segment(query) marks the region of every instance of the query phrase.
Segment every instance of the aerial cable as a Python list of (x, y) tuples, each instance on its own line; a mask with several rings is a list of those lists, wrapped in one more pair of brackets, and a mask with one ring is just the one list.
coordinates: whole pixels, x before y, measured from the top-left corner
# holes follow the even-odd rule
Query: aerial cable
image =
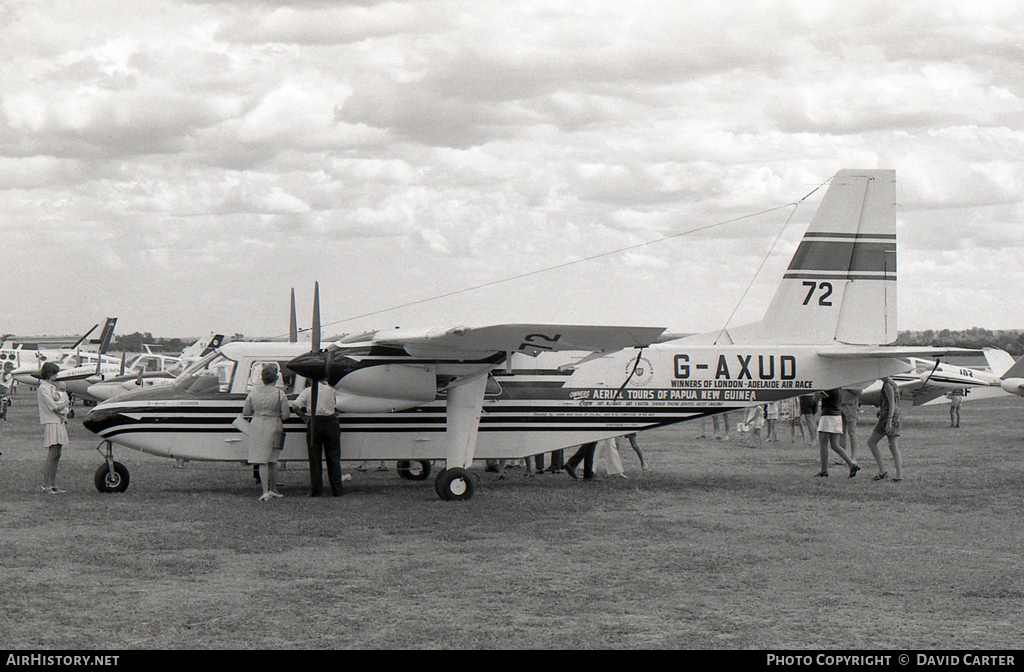
[[(322, 326), (330, 326), (361, 319), (479, 290), (505, 283), (530, 277), (638, 249), (688, 235), (705, 231), (791, 207), (795, 208), (787, 221), (787, 225), (800, 204), (828, 182), (827, 180), (797, 201), (769, 208), (753, 213), (691, 229), (656, 239), (632, 245), (520, 274), (449, 292), (334, 321), (323, 323)], [(300, 332), (310, 331), (301, 328)]]
[(794, 207), (786, 221), (781, 228), (751, 279), (719, 333), (715, 340), (714, 345), (718, 345), (718, 341), (726, 331), (729, 324), (735, 315), (747, 294), (767, 261), (782, 235), (788, 226), (796, 212), (800, 204), (826, 184), (831, 181), (831, 177), (796, 202), (779, 207)]

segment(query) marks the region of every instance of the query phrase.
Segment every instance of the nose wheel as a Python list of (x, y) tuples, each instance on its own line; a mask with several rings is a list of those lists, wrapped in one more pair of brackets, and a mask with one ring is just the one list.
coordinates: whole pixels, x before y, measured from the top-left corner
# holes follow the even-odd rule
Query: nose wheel
[(121, 463), (114, 461), (112, 453), (112, 444), (108, 441), (103, 441), (97, 446), (97, 450), (103, 455), (105, 462), (96, 471), (94, 475), (94, 484), (97, 490), (102, 493), (122, 493), (126, 491), (130, 482), (129, 470)]

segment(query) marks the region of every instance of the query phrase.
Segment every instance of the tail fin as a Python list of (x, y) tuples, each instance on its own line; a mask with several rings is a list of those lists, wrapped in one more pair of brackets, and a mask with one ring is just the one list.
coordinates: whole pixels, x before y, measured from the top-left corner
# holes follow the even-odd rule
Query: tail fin
[(295, 298), (294, 288), (291, 289), (290, 309), (289, 342), (293, 343), (298, 342), (298, 337), (297, 320)]
[(833, 178), (804, 236), (762, 321), (728, 331), (732, 342), (762, 342), (804, 344), (841, 342), (851, 344), (873, 345), (893, 342), (897, 337), (896, 312), (896, 249), (895, 170), (841, 170)]
[(1013, 378), (1024, 378), (1024, 356), (1022, 356), (1016, 363), (1002, 374), (1000, 376), (1002, 379), (1007, 380)]
[(1003, 349), (992, 347), (984, 347), (983, 351), (986, 361), (993, 374), (1000, 377), (1014, 366), (1014, 360), (1012, 356)]
[(97, 345), (97, 352), (100, 354), (105, 354), (109, 347), (116, 323), (118, 318), (114, 317), (112, 318), (107, 318), (99, 338), (90, 340), (89, 343), (92, 345)]
[(192, 360), (199, 359), (220, 346), (223, 340), (223, 335), (211, 333), (205, 337), (198, 340), (183, 350), (180, 356), (182, 360)]

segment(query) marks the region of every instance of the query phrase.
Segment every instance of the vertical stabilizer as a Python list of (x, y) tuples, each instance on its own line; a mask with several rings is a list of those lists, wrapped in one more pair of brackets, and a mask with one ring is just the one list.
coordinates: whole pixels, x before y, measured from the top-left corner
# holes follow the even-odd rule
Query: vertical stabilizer
[(893, 342), (897, 337), (896, 314), (896, 249), (895, 170), (842, 170), (835, 175), (799, 246), (761, 323), (737, 330), (735, 336), (756, 334), (758, 340), (782, 343), (814, 343), (883, 344)]
[(111, 318), (107, 317), (105, 324), (99, 338), (91, 340), (89, 343), (97, 346), (97, 352), (100, 354), (105, 354), (109, 348), (116, 323), (118, 318), (115, 317)]

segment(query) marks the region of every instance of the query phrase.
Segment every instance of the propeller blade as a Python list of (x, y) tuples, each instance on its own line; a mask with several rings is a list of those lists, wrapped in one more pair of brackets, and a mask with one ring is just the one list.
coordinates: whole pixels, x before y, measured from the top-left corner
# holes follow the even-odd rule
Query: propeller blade
[(311, 350), (317, 353), (320, 349), (321, 334), (320, 313), (319, 289), (318, 282), (315, 281), (314, 296), (312, 336), (312, 343)]
[(77, 349), (81, 344), (81, 343), (100, 325), (96, 324), (88, 331), (73, 345), (71, 349)]
[(294, 343), (298, 341), (298, 335), (296, 311), (295, 294), (293, 287), (291, 291), (290, 320), (289, 335), (289, 342)]
[(939, 358), (935, 360), (935, 365), (927, 375), (922, 382), (922, 385), (926, 385), (933, 375), (937, 369), (940, 364)]
[(119, 376), (123, 376), (125, 372), (126, 358), (126, 352), (123, 351), (122, 354), (119, 371)]

